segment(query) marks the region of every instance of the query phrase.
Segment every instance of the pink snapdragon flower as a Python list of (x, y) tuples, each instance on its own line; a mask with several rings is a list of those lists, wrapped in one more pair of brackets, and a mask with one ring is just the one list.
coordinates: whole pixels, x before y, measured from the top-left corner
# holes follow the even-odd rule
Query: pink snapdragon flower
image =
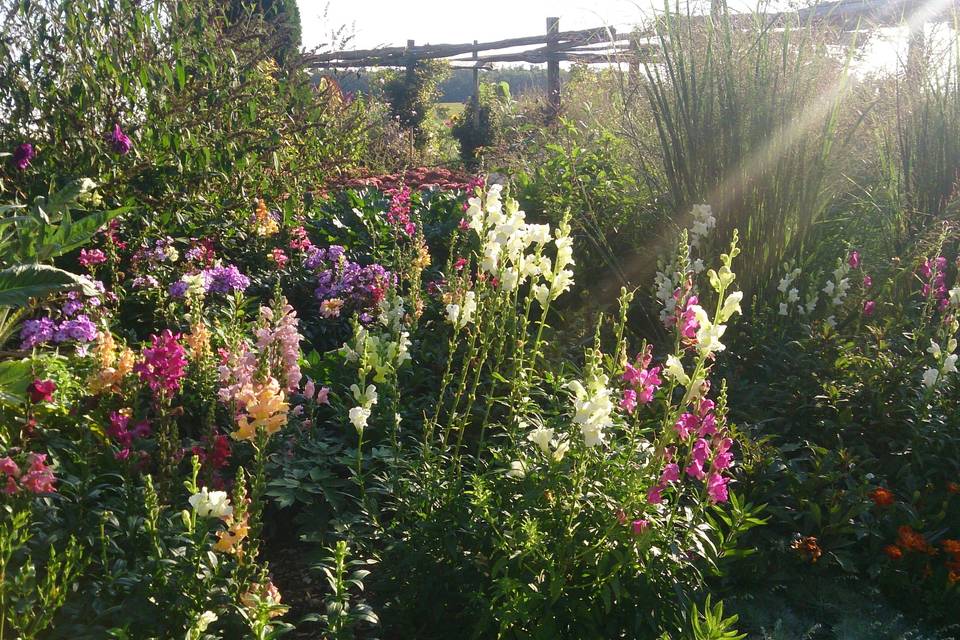
[(848, 263), (850, 267), (854, 269), (859, 268), (861, 261), (861, 257), (859, 251), (853, 250), (849, 255), (848, 259)]
[(35, 494), (46, 493), (51, 493), (56, 491), (54, 484), (56, 480), (51, 468), (46, 464), (47, 454), (30, 453), (27, 460), (28, 470), (24, 473), (20, 479), (20, 483), (23, 488), (28, 491)]
[(871, 317), (875, 310), (876, 302), (872, 300), (866, 300), (863, 304), (863, 313), (864, 317)]
[(681, 440), (685, 440), (694, 432), (699, 428), (699, 420), (696, 415), (689, 413), (683, 413), (677, 420), (674, 426)]
[(680, 478), (680, 473), (679, 466), (675, 463), (668, 463), (664, 468), (661, 474), (660, 481), (660, 486), (664, 487), (668, 484), (678, 481)]
[(92, 250), (81, 249), (78, 261), (80, 265), (86, 268), (106, 262), (107, 257), (103, 251), (98, 249), (90, 249)]
[(679, 319), (681, 330), (681, 335), (690, 340), (695, 340), (697, 332), (699, 328), (699, 322), (696, 320), (695, 311), (692, 307), (698, 304), (698, 296), (691, 296), (687, 301), (685, 309)]
[(869, 275), (864, 275), (863, 278), (863, 289), (867, 289), (871, 288), (872, 284), (872, 277)]
[(714, 452), (714, 458), (712, 464), (712, 469), (716, 471), (726, 469), (730, 467), (733, 460), (733, 454), (729, 451), (734, 441), (728, 437), (722, 439), (715, 445)]
[(625, 389), (623, 392), (623, 397), (620, 403), (620, 405), (627, 413), (632, 414), (636, 408), (637, 404), (637, 393), (632, 389)]
[(711, 501), (718, 503), (722, 503), (728, 501), (728, 493), (727, 484), (729, 480), (718, 473), (711, 473), (707, 480), (707, 492)]
[(662, 489), (659, 485), (655, 485), (648, 488), (647, 493), (647, 502), (650, 504), (661, 504), (663, 500), (662, 497)]
[(632, 522), (631, 526), (631, 530), (633, 534), (638, 536), (642, 534), (647, 530), (649, 526), (649, 522), (644, 519), (637, 519)]

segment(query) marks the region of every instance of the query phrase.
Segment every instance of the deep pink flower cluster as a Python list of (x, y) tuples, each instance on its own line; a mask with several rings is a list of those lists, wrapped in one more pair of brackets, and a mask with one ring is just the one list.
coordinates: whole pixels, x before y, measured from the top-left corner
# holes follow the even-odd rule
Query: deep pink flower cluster
[(26, 461), (27, 469), (21, 476), (21, 470), (14, 460), (8, 456), (0, 459), (0, 474), (6, 477), (0, 492), (9, 495), (16, 493), (21, 489), (34, 494), (49, 493), (55, 492), (55, 477), (50, 466), (46, 464), (47, 454), (29, 453)]
[(232, 448), (230, 440), (226, 435), (216, 433), (206, 447), (199, 445), (193, 447), (191, 451), (192, 455), (197, 455), (201, 462), (215, 470), (223, 469), (227, 465), (232, 454)]
[(416, 231), (416, 227), (410, 219), (411, 203), (410, 205), (411, 190), (408, 186), (401, 184), (398, 188), (387, 190), (386, 193), (391, 199), (389, 208), (387, 212), (387, 218), (388, 222), (399, 229), (408, 237), (412, 236)]
[(78, 261), (80, 265), (86, 268), (106, 262), (107, 257), (103, 251), (98, 249), (90, 249), (92, 250), (81, 249)]
[(109, 417), (110, 423), (106, 430), (107, 434), (121, 449), (116, 455), (117, 459), (124, 460), (128, 459), (131, 453), (131, 448), (134, 439), (149, 438), (152, 433), (151, 425), (145, 420), (137, 423), (133, 428), (129, 428), (131, 417), (124, 413), (112, 412)]
[[(719, 431), (714, 413), (715, 403), (708, 399), (701, 399), (694, 412), (685, 412), (678, 419), (674, 425), (681, 444), (693, 440), (690, 450), (689, 461), (684, 469), (686, 475), (701, 481), (706, 480), (707, 497), (714, 502), (724, 502), (728, 499), (727, 484), (730, 479), (723, 476), (723, 471), (729, 468), (734, 460), (730, 450), (734, 441)], [(663, 455), (665, 464), (658, 483), (647, 490), (647, 501), (652, 504), (659, 504), (663, 499), (663, 492), (672, 484), (680, 481), (681, 476), (680, 465), (676, 459), (677, 453), (676, 447), (667, 447)]]
[(943, 256), (938, 256), (932, 261), (927, 257), (918, 269), (918, 274), (924, 283), (922, 286), (921, 293), (924, 298), (929, 298), (932, 294), (937, 303), (940, 310), (943, 311), (949, 306), (949, 295), (946, 282), (947, 259)]
[(185, 349), (179, 342), (180, 334), (174, 334), (169, 330), (164, 330), (161, 334), (152, 336), (152, 346), (143, 350), (143, 359), (134, 366), (134, 371), (139, 374), (141, 380), (147, 383), (155, 394), (162, 396), (176, 392), (180, 387), (180, 382), (186, 374), (187, 359)]
[(49, 402), (53, 399), (53, 395), (57, 388), (56, 383), (52, 380), (46, 380), (34, 379), (27, 387), (27, 393), (30, 401), (34, 403)]
[(652, 360), (652, 347), (648, 345), (642, 353), (638, 354), (633, 364), (628, 363), (621, 378), (631, 387), (624, 390), (621, 407), (632, 414), (638, 404), (649, 404), (653, 399), (654, 394), (663, 382), (660, 377), (661, 367), (650, 367)]

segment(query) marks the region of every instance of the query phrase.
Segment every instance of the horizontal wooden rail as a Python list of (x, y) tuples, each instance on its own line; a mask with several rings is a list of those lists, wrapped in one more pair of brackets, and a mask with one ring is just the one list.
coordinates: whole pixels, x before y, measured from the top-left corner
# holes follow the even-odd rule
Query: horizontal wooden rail
[[(475, 51), (482, 51), (502, 49), (548, 43), (547, 34), (481, 43), (448, 44), (426, 45), (410, 47), (387, 47), (375, 49), (319, 53), (305, 56), (304, 61), (307, 66), (321, 66), (317, 63), (335, 62), (342, 66), (353, 66), (345, 63), (375, 59), (383, 63), (392, 63), (401, 66), (409, 60), (448, 58), (459, 55), (471, 54)], [(557, 34), (557, 50), (597, 43), (629, 40), (629, 34), (617, 34), (614, 29), (600, 28), (561, 32)], [(354, 66), (377, 66), (358, 64)]]

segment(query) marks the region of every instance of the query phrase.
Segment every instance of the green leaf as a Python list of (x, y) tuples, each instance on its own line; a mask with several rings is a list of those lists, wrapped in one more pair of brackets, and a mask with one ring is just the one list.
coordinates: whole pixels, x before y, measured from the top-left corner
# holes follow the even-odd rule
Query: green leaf
[(86, 295), (93, 296), (98, 293), (88, 278), (48, 265), (28, 264), (15, 266), (0, 270), (0, 307), (19, 307), (29, 304), (31, 298), (38, 298), (55, 293), (81, 288)]
[(0, 401), (9, 404), (19, 404), (25, 399), (26, 389), (30, 382), (33, 369), (30, 358), (18, 361), (0, 361)]

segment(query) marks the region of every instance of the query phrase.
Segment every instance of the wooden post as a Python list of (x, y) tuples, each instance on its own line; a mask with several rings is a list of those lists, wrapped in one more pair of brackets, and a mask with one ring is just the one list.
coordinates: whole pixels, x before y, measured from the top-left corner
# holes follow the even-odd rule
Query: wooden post
[(415, 40), (411, 39), (407, 39), (407, 53), (406, 66), (407, 82), (412, 83), (415, 70), (415, 65), (416, 59), (413, 55), (412, 51), (415, 45)]
[[(547, 118), (548, 122), (554, 122), (559, 115), (561, 94), (560, 67), (556, 55), (547, 53), (547, 87), (548, 109)], [(548, 17), (546, 21), (547, 35), (547, 46), (548, 50), (555, 48), (559, 31), (559, 17)]]
[[(473, 103), (472, 124), (475, 131), (479, 129), (480, 121), (480, 112), (479, 114), (480, 101), (479, 92), (480, 88), (479, 73), (479, 68), (474, 65), (473, 72), (473, 94), (472, 99)], [(479, 56), (478, 49), (474, 48), (472, 55), (472, 59), (476, 61)], [(475, 47), (478, 43), (477, 40), (472, 41)]]
[(631, 37), (629, 44), (629, 53), (630, 57), (628, 63), (628, 85), (631, 89), (637, 86), (637, 84), (639, 73), (639, 62), (640, 48), (636, 38)]

